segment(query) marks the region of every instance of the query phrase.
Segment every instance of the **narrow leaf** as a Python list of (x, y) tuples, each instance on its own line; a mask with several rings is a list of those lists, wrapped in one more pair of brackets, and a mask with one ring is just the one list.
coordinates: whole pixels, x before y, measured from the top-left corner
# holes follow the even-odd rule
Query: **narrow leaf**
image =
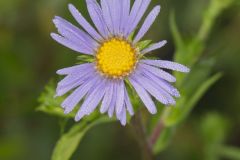
[(37, 111), (43, 112), (48, 114), (65, 118), (70, 118), (75, 116), (72, 114), (65, 115), (62, 108), (60, 107), (61, 105), (62, 100), (63, 102), (64, 97), (59, 97), (55, 98), (55, 83), (52, 81), (50, 81), (48, 85), (46, 85), (45, 89), (40, 96), (38, 100), (40, 104), (40, 106), (36, 108), (36, 112)]
[(175, 13), (173, 12), (171, 12), (170, 19), (170, 26), (174, 41), (177, 48), (180, 48), (184, 46), (184, 45), (183, 41), (182, 36), (181, 36), (176, 23)]
[(99, 124), (110, 122), (113, 121), (107, 117), (106, 118), (105, 116), (98, 119), (96, 119), (91, 122), (83, 121), (80, 123), (76, 124), (70, 129), (68, 133), (64, 134), (59, 140), (56, 145), (54, 150), (53, 153), (51, 160), (69, 160), (78, 146), (83, 137), (88, 130), (95, 126)]
[(94, 61), (94, 57), (89, 55), (79, 55), (77, 58), (78, 62), (79, 60), (78, 64), (86, 63), (93, 62)]
[(141, 41), (137, 43), (137, 46), (140, 51), (141, 51), (149, 46), (152, 41), (150, 40), (143, 40), (145, 41)]
[(196, 104), (208, 89), (218, 80), (219, 80), (222, 75), (223, 74), (219, 73), (213, 76), (202, 84), (191, 97), (182, 97), (178, 103), (177, 104), (175, 108), (171, 107), (166, 109), (163, 115), (164, 124), (167, 126), (171, 126), (175, 125), (179, 123), (186, 118)]

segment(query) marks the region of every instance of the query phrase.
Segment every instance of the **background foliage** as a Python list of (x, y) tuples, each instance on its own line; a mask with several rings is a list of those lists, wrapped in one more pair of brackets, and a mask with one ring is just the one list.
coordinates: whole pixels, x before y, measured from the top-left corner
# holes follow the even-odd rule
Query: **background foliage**
[[(240, 159), (240, 115), (240, 76), (239, 72), (240, 64), (240, 0), (230, 0), (153, 0), (152, 5), (161, 3), (162, 11), (146, 38), (156, 41), (162, 39), (168, 40), (169, 44), (151, 55), (158, 56), (162, 59), (174, 59), (178, 62), (191, 66), (192, 71), (189, 75), (175, 74), (178, 78), (177, 86), (183, 95), (175, 108), (165, 108), (159, 104), (159, 114), (151, 117), (143, 108), (131, 122), (134, 126), (121, 127), (119, 123), (105, 118), (96, 113), (77, 125), (70, 118), (74, 115), (64, 116), (59, 106), (61, 99), (52, 99), (56, 82), (60, 78), (55, 75), (56, 70), (76, 63), (76, 55), (72, 51), (59, 45), (50, 38), (49, 33), (55, 30), (51, 20), (56, 14), (75, 22), (67, 10), (67, 3), (73, 3), (87, 16), (84, 0), (40, 0), (36, 1), (24, 0), (0, 0), (0, 130), (0, 159), (7, 160), (44, 160), (48, 159), (59, 160), (75, 159), (86, 160), (106, 160), (114, 159), (137, 160), (148, 157), (148, 149), (145, 144), (150, 141), (139, 141), (139, 139), (149, 138), (151, 143), (151, 139), (156, 127), (160, 126), (161, 132), (151, 149), (157, 159), (171, 160), (176, 159), (190, 160), (195, 159), (204, 160), (233, 159)], [(145, 126), (143, 135), (137, 131), (142, 131), (141, 125)], [(142, 125), (138, 120), (140, 115)], [(81, 138), (81, 144), (77, 144)]]

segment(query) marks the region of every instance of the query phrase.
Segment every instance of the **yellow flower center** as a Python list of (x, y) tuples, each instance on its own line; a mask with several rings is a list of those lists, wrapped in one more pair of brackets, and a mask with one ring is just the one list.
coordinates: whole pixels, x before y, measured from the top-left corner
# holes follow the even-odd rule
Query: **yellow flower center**
[(96, 55), (96, 67), (99, 72), (108, 77), (113, 78), (123, 78), (123, 77), (128, 75), (132, 72), (136, 65), (137, 61), (137, 53), (135, 49), (130, 43), (125, 40), (114, 38), (113, 38), (108, 41), (104, 42), (98, 50), (97, 54)]

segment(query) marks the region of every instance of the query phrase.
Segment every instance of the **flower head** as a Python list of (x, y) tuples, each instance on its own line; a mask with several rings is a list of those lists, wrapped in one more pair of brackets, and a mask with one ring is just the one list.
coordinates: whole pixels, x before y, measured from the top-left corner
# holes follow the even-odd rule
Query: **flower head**
[(80, 101), (83, 101), (77, 113), (75, 119), (77, 121), (93, 112), (100, 103), (100, 113), (107, 113), (111, 118), (115, 113), (117, 118), (121, 121), (122, 125), (126, 125), (126, 111), (131, 115), (135, 114), (130, 100), (126, 86), (126, 80), (128, 80), (150, 113), (155, 114), (157, 110), (152, 98), (153, 97), (165, 105), (174, 105), (176, 100), (172, 97), (180, 97), (178, 90), (170, 84), (176, 81), (175, 77), (161, 69), (168, 69), (183, 72), (189, 72), (188, 68), (180, 64), (174, 62), (159, 60), (150, 60), (142, 59), (143, 55), (152, 51), (160, 48), (166, 44), (166, 40), (151, 45), (140, 51), (137, 44), (141, 40), (155, 20), (160, 11), (160, 6), (155, 6), (148, 15), (134, 38), (129, 38), (140, 22), (151, 0), (136, 0), (131, 8), (130, 4), (130, 0), (100, 0), (100, 4), (95, 0), (86, 0), (88, 11), (95, 27), (91, 26), (90, 24), (72, 4), (69, 5), (69, 10), (81, 27), (80, 29), (67, 21), (59, 17), (55, 17), (53, 21), (58, 30), (59, 34), (51, 33), (52, 38), (61, 44), (77, 52), (92, 56), (93, 62), (78, 65), (56, 71), (60, 75), (67, 75), (64, 79), (58, 83), (56, 95), (61, 96), (72, 90), (74, 90), (65, 100), (62, 104), (66, 114), (71, 112)]

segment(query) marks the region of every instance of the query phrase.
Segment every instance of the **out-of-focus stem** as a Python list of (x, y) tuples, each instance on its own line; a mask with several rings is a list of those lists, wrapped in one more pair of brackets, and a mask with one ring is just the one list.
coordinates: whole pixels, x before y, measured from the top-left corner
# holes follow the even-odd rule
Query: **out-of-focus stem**
[(149, 143), (151, 147), (152, 148), (157, 141), (161, 134), (164, 128), (165, 127), (163, 122), (161, 118), (160, 120), (154, 129), (149, 139)]
[(216, 20), (216, 19), (222, 11), (231, 5), (234, 1), (235, 0), (211, 0), (209, 6), (210, 7), (206, 10), (205, 15), (203, 18), (203, 22), (201, 27), (200, 27), (198, 35), (197, 34), (198, 39), (202, 41), (203, 43), (206, 40)]
[(152, 147), (148, 140), (145, 127), (143, 123), (141, 112), (139, 111), (135, 116), (133, 119), (132, 124), (134, 125), (132, 125), (134, 129), (137, 136), (138, 136), (137, 139), (142, 150), (143, 160), (154, 160), (154, 156), (152, 151)]

